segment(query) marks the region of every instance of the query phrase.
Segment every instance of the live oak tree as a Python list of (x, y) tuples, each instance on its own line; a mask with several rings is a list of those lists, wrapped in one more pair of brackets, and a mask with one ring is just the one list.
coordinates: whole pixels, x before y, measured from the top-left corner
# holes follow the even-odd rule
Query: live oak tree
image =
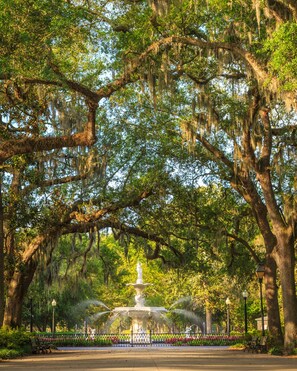
[[(221, 165), (222, 179), (227, 180), (251, 207), (266, 245), (266, 280), (270, 323), (271, 330), (280, 337), (280, 323), (278, 314), (276, 275), (276, 264), (279, 272), (282, 289), (285, 318), (285, 344), (287, 349), (292, 348), (296, 334), (296, 301), (294, 271), (295, 266), (294, 249), (296, 225), (296, 205), (294, 197), (294, 162), (290, 163), (291, 168), (278, 175), (276, 171), (284, 158), (289, 161), (291, 155), (295, 156), (296, 140), (287, 138), (297, 128), (291, 123), (296, 109), (294, 84), (284, 84), (284, 76), (289, 72), (294, 79), (294, 70), (289, 63), (279, 64), (284, 51), (295, 58), (294, 50), (295, 40), (286, 36), (286, 31), (293, 34), (296, 9), (291, 1), (277, 2), (268, 1), (262, 5), (258, 2), (245, 3), (236, 1), (231, 4), (214, 1), (171, 2), (152, 2), (153, 15), (151, 21), (155, 56), (147, 57), (148, 71), (145, 77), (156, 105), (165, 84), (176, 102), (178, 88), (184, 97), (183, 104), (173, 113), (180, 118), (180, 124), (188, 139), (199, 142)], [(282, 106), (293, 110), (291, 116), (282, 111)], [(279, 51), (273, 49), (282, 40)], [(186, 80), (191, 82), (187, 90)], [(272, 120), (277, 120), (273, 126)]]
[[(282, 51), (271, 51), (276, 45), (276, 40), (282, 39), (281, 50), (292, 50), (292, 39), (285, 37), (285, 30), (293, 29), (296, 17), (295, 6), (290, 2), (266, 2), (262, 8), (258, 2), (254, 2), (254, 10), (249, 3), (239, 1), (230, 3), (209, 2), (184, 2), (167, 13), (163, 20), (158, 19), (163, 28), (165, 37), (156, 42), (160, 53), (167, 53), (167, 70), (171, 72), (173, 83), (176, 76), (183, 77), (175, 85), (175, 95), (178, 88), (185, 97), (180, 106), (176, 105), (180, 123), (187, 139), (202, 147), (212, 161), (218, 164), (222, 180), (228, 181), (250, 206), (265, 242), (266, 250), (266, 287), (270, 324), (270, 329), (276, 334), (280, 334), (280, 326), (277, 303), (276, 265), (279, 273), (284, 311), (285, 333), (284, 339), (287, 350), (293, 347), (296, 336), (295, 253), (294, 249), (296, 232), (296, 197), (295, 184), (296, 162), (291, 159), (296, 157), (296, 142), (294, 134), (295, 96), (295, 84), (284, 84), (284, 76), (289, 71), (293, 77), (294, 73), (289, 63), (282, 68), (278, 62)], [(165, 59), (161, 59), (158, 65), (159, 69)], [(293, 112), (285, 113), (284, 106)]]
[[(133, 73), (147, 53), (132, 62), (128, 69), (118, 68), (118, 75), (113, 80), (107, 71), (113, 63), (109, 61), (104, 49), (108, 44), (110, 54), (112, 50), (109, 21), (104, 18), (104, 9), (95, 1), (91, 10), (88, 3), (85, 7), (81, 3), (37, 1), (28, 6), (19, 0), (4, 3), (1, 9), (1, 19), (3, 20), (1, 52), (1, 130), (0, 159), (4, 185), (7, 198), (1, 204), (1, 266), (3, 267), (4, 249), (8, 258), (16, 253), (14, 235), (6, 232), (13, 230), (16, 223), (13, 217), (16, 212), (14, 208), (21, 197), (25, 197), (23, 187), (29, 192), (39, 188), (83, 179), (87, 175), (80, 172), (70, 172), (61, 180), (61, 174), (37, 174), (37, 179), (26, 184), (22, 183), (23, 171), (30, 171), (37, 164), (44, 168), (43, 161), (36, 158), (35, 154), (40, 153), (46, 161), (50, 151), (81, 146), (92, 146), (96, 140), (95, 116), (99, 101), (110, 96), (114, 92), (134, 80)], [(47, 242), (52, 238), (45, 234), (36, 240), (33, 247), (28, 246), (24, 263), (29, 262), (33, 254), (40, 249), (41, 243)], [(55, 152), (47, 164), (47, 170), (51, 168), (52, 163), (74, 161), (72, 153), (69, 159), (65, 153), (60, 156)], [(2, 275), (1, 280), (1, 318), (4, 310), (4, 280)], [(11, 312), (5, 321), (11, 324), (19, 323), (19, 314), (12, 321)], [(104, 54), (100, 61), (92, 62), (91, 52), (98, 56), (100, 52)], [(14, 262), (9, 265), (8, 278), (13, 277)], [(94, 9), (98, 9), (103, 14), (100, 19)], [(95, 26), (103, 22), (103, 28), (96, 30)], [(8, 302), (7, 307), (12, 311), (13, 305)], [(29, 157), (17, 159), (21, 154)], [(102, 165), (97, 163), (97, 172)], [(55, 234), (56, 230), (51, 230), (51, 234)], [(6, 221), (12, 227), (5, 225)], [(19, 280), (19, 290), (22, 284)]]

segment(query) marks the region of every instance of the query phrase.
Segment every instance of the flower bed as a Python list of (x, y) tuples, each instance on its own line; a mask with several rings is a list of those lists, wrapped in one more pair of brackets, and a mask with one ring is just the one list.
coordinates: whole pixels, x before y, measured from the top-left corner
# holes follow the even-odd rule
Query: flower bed
[(177, 346), (187, 345), (188, 346), (229, 346), (237, 343), (242, 340), (242, 336), (235, 336), (215, 335), (205, 335), (201, 336), (197, 336), (183, 337), (179, 336), (166, 339), (164, 343)]

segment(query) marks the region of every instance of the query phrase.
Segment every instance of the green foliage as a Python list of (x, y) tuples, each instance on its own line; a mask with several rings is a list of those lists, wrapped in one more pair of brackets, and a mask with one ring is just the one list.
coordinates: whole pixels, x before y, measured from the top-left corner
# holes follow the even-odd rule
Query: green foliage
[(276, 346), (272, 346), (274, 347), (271, 347), (268, 351), (269, 354), (273, 355), (280, 356), (284, 355), (284, 348), (282, 347)]
[(16, 357), (31, 353), (31, 347), (30, 334), (25, 332), (21, 329), (15, 330), (9, 329), (3, 326), (0, 330), (0, 359), (16, 358)]
[(220, 335), (199, 336), (198, 334), (198, 337), (194, 336), (190, 337), (179, 337), (181, 336), (175, 337), (167, 338), (165, 342), (172, 345), (179, 346), (184, 346), (182, 345), (191, 346), (230, 346), (238, 343), (238, 342), (241, 338), (241, 336), (232, 336), (228, 337)]
[(297, 348), (294, 348), (292, 352), (292, 355), (297, 355)]
[(297, 23), (292, 22), (288, 22), (281, 25), (273, 34), (271, 38), (267, 39), (264, 50), (268, 52), (270, 56), (268, 64), (273, 75), (277, 76), (282, 83), (282, 90), (294, 91), (297, 87), (297, 77), (296, 73), (297, 69)]
[(11, 359), (16, 358), (22, 356), (27, 353), (24, 350), (20, 349), (1, 349), (0, 347), (0, 359)]
[(30, 344), (30, 334), (25, 332), (24, 331), (19, 329), (15, 330), (13, 329), (9, 329), (3, 326), (0, 330), (0, 347), (3, 347), (11, 349), (16, 349), (21, 348), (29, 344)]
[(76, 7), (67, 2), (39, 0), (33, 2), (29, 5), (19, 0), (2, 0), (2, 4), (0, 14), (1, 23), (3, 27), (1, 31), (2, 36), (0, 66), (1, 72), (20, 76), (35, 77), (38, 75), (44, 77), (49, 77), (51, 72), (49, 66), (49, 61), (54, 57), (57, 61), (62, 62), (62, 69), (69, 72), (77, 62), (79, 54), (85, 49), (87, 32), (86, 34), (87, 15), (82, 8)]

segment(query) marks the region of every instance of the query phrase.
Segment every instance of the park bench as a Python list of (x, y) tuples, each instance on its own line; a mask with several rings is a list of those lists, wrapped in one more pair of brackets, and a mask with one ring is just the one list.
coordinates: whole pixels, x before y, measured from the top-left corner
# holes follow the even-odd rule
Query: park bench
[(46, 353), (50, 353), (52, 348), (50, 343), (43, 342), (40, 338), (36, 337), (32, 337), (31, 339), (31, 343), (32, 353), (35, 354)]
[(257, 344), (259, 340), (260, 339), (256, 336), (254, 336), (249, 340), (247, 340), (244, 346), (244, 353), (245, 351), (250, 352), (250, 351), (252, 352), (256, 351)]
[(259, 337), (255, 336), (245, 343), (244, 351), (248, 351), (259, 353), (263, 353), (267, 351), (267, 336), (263, 336)]
[(255, 352), (258, 352), (263, 353), (267, 352), (267, 336), (261, 336), (258, 340), (256, 345), (255, 348)]

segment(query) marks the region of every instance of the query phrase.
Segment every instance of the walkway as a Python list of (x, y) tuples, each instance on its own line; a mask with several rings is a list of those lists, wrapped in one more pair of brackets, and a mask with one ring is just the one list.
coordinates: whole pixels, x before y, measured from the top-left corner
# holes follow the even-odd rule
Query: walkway
[(253, 371), (257, 370), (264, 371), (284, 371), (297, 369), (297, 358), (271, 356), (271, 355), (245, 353), (242, 351), (236, 351), (218, 347), (181, 347), (159, 348), (101, 348), (94, 350), (88, 349), (60, 350), (50, 354), (32, 356), (21, 359), (5, 361), (0, 362), (0, 369), (7, 370), (67, 370), (71, 369), (75, 370), (126, 371), (170, 371), (174, 370), (179, 371), (205, 370), (218, 371), (241, 371), (248, 370)]

